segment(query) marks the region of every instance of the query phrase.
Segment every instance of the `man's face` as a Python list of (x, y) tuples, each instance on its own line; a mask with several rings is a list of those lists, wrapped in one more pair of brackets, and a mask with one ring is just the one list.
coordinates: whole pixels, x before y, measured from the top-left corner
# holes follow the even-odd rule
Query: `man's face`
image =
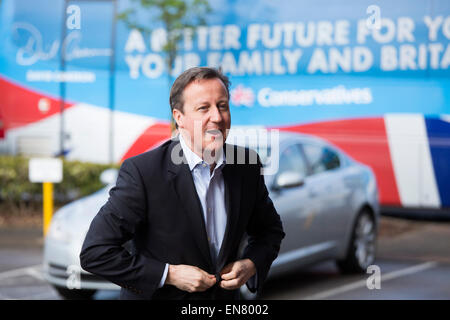
[(183, 134), (187, 141), (186, 141), (197, 154), (203, 158), (205, 150), (211, 151), (221, 149), (226, 139), (231, 122), (227, 91), (225, 86), (219, 78), (212, 79), (195, 80), (185, 87), (183, 94), (184, 105), (183, 112), (176, 109), (173, 110), (173, 116), (178, 125), (179, 129)]

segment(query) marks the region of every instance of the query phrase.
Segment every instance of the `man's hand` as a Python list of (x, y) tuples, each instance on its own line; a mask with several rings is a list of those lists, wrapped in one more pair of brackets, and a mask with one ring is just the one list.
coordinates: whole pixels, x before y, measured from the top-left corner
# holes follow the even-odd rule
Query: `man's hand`
[(166, 279), (165, 284), (173, 285), (177, 287), (178, 289), (192, 293), (193, 292), (201, 292), (206, 290), (211, 287), (216, 283), (216, 279), (215, 275), (212, 275), (197, 267), (188, 265), (169, 265), (168, 272)]
[(224, 267), (220, 274), (222, 279), (220, 283), (221, 288), (229, 290), (234, 290), (239, 288), (247, 282), (252, 276), (256, 274), (256, 267), (254, 263), (249, 259), (244, 259), (233, 262)]

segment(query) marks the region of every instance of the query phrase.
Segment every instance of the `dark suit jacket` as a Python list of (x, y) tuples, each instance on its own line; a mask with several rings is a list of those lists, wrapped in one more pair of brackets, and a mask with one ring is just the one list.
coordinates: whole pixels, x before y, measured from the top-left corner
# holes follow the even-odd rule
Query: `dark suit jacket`
[[(268, 194), (263, 177), (260, 173), (260, 163), (256, 164), (237, 164), (237, 154), (244, 151), (248, 160), (251, 150), (229, 145), (224, 146), (227, 163), (223, 169), (226, 204), (228, 218), (223, 243), (215, 266), (210, 255), (202, 209), (187, 162), (176, 164), (171, 159), (171, 155), (177, 152), (182, 156), (182, 151), (178, 138), (166, 142), (155, 149), (124, 161), (120, 169), (115, 187), (111, 189), (108, 201), (100, 210), (92, 222), (82, 247), (80, 258), (82, 268), (121, 286), (121, 299), (235, 299), (239, 297), (239, 291), (224, 290), (217, 284), (205, 292), (189, 293), (169, 285), (158, 288), (166, 264), (184, 264), (196, 266), (211, 274), (218, 274), (226, 264), (244, 258), (249, 258), (256, 264), (258, 279), (258, 289), (261, 288), (273, 261), (277, 256), (284, 233), (280, 219)], [(248, 244), (239, 257), (239, 246), (246, 232), (248, 236)], [(121, 245), (131, 239), (134, 248), (131, 253)], [(233, 156), (234, 164), (229, 164)]]

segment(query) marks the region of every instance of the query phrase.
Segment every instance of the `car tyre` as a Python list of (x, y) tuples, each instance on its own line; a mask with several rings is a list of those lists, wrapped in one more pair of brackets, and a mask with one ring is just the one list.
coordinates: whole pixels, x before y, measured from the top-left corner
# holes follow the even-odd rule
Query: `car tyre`
[(70, 300), (91, 300), (93, 296), (96, 292), (96, 290), (88, 290), (70, 289), (56, 286), (54, 287), (58, 293), (63, 299)]
[[(258, 292), (254, 293), (252, 293), (248, 288), (246, 283), (239, 288), (240, 294), (240, 298), (243, 300), (248, 300), (250, 301), (255, 300), (259, 298), (259, 296)], [(248, 241), (248, 236), (249, 235), (245, 234), (239, 246), (239, 256), (241, 256), (242, 257), (244, 250), (247, 245)]]
[(352, 234), (346, 257), (342, 260), (337, 260), (337, 265), (341, 272), (346, 274), (353, 273), (366, 273), (367, 267), (374, 263), (376, 246), (376, 226), (375, 221), (370, 212), (367, 209), (362, 211), (358, 216), (353, 227)]
[(240, 297), (242, 300), (246, 300), (250, 301), (258, 299), (259, 295), (258, 292), (254, 293), (251, 292), (248, 288), (246, 284), (244, 284), (244, 285), (240, 287)]

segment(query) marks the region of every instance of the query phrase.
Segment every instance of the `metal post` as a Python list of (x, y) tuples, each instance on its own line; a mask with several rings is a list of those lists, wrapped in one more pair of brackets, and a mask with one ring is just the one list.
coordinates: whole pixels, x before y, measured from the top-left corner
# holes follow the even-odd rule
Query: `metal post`
[(109, 103), (110, 113), (109, 136), (109, 162), (114, 164), (114, 118), (115, 96), (115, 55), (116, 33), (116, 27), (117, 5), (117, 1), (113, 0), (113, 11), (111, 35), (111, 50), (110, 61), (109, 84)]
[(60, 47), (60, 77), (61, 75), (60, 82), (60, 130), (59, 134), (60, 140), (60, 144), (59, 156), (64, 158), (64, 141), (65, 137), (64, 126), (64, 109), (65, 105), (66, 85), (65, 80), (63, 76), (66, 67), (65, 64), (65, 60), (66, 50), (65, 46), (66, 30), (66, 14), (68, 2), (70, 0), (65, 0), (64, 2), (62, 20), (62, 25)]

